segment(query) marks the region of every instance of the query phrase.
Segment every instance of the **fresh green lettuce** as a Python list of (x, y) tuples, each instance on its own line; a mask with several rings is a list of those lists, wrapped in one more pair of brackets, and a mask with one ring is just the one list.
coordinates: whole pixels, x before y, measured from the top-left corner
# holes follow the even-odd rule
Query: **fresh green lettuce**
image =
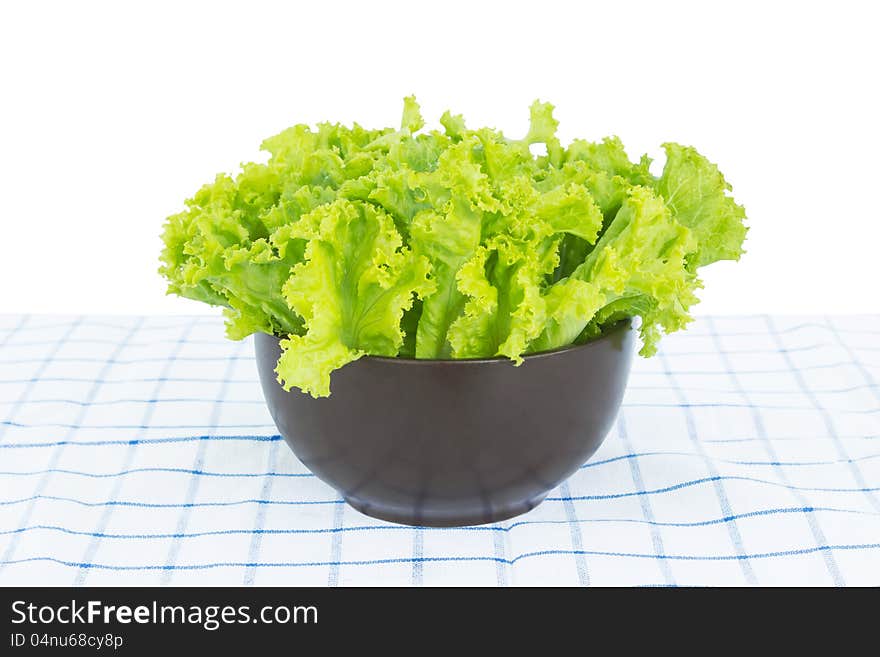
[[(439, 359), (505, 357), (519, 365), (524, 355), (592, 340), (621, 319), (641, 317), (642, 355), (653, 354), (662, 335), (685, 327), (701, 283), (696, 270), (715, 261), (739, 259), (746, 233), (744, 209), (729, 195), (730, 187), (716, 167), (692, 148), (668, 142), (663, 173), (653, 176), (647, 155), (633, 163), (616, 137), (593, 143), (577, 139), (565, 148), (557, 137), (552, 105), (535, 101), (526, 137), (515, 141), (490, 128), (469, 129), (461, 116), (444, 113), (440, 130), (426, 131), (416, 99), (407, 97), (399, 129), (372, 130), (326, 123), (313, 128), (299, 124), (263, 142), (269, 162), (246, 164), (235, 178), (222, 174), (187, 201), (185, 210), (166, 219), (160, 272), (168, 279), (168, 292), (224, 308), (229, 338), (240, 339), (259, 331), (283, 337), (276, 372), (281, 383), (318, 397), (330, 395), (331, 372), (365, 355)], [(533, 144), (544, 144), (546, 154), (532, 155)]]

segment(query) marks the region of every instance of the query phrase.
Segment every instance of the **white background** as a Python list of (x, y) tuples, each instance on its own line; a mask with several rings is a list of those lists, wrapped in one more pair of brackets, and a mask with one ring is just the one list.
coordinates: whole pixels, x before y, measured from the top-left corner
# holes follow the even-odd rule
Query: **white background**
[(200, 304), (164, 296), (164, 283), (156, 273), (162, 220), (216, 173), (258, 156), (259, 141), (294, 123), (335, 120), (377, 127), (398, 124), (402, 96), (415, 92), (431, 126), (446, 107), (464, 114), (470, 125), (493, 125), (516, 137), (525, 132), (530, 102), (536, 97), (556, 103), (563, 139), (619, 134), (633, 157), (645, 151), (658, 157), (663, 140), (692, 144), (720, 165), (748, 213), (751, 227), (746, 254), (739, 264), (721, 263), (706, 269), (701, 313), (827, 313), (880, 311), (878, 263), (880, 256), (880, 133), (878, 12), (874, 3), (712, 3), (452, 2), (432, 3), (194, 3), (6, 2), (0, 11), (0, 312), (167, 313), (218, 312)]

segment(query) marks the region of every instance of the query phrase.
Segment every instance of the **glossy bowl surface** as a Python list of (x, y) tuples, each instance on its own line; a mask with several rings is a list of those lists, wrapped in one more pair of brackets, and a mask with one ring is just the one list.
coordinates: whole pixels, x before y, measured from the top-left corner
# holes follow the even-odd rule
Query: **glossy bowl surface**
[(615, 420), (626, 387), (635, 339), (632, 324), (626, 321), (607, 334), (587, 344), (527, 356), (518, 368), (506, 359), (464, 360), (423, 360), (365, 357), (332, 373), (330, 397), (315, 399), (295, 388), (285, 392), (273, 373), (280, 353), (279, 338), (265, 334), (255, 335), (257, 364), (264, 397), (278, 430), (299, 459), (317, 476), (340, 492), (351, 506), (368, 515), (397, 523), (430, 526), (458, 526), (495, 522), (526, 512), (541, 502), (547, 493), (577, 470), (598, 449)]

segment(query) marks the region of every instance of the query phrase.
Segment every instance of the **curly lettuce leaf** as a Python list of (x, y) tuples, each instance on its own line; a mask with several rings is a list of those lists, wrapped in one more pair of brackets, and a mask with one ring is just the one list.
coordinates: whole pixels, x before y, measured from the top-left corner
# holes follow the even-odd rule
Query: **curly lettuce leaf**
[(291, 309), (304, 319), (304, 335), (292, 335), (281, 341), (282, 353), (276, 369), (279, 382), (288, 390), (293, 386), (316, 397), (328, 396), (330, 392), (330, 373), (364, 355), (396, 356), (404, 340), (401, 324), (403, 313), (413, 305), (414, 295), (425, 295), (432, 291), (434, 285), (428, 277), (431, 265), (424, 256), (415, 255), (405, 248), (390, 216), (372, 205), (341, 199), (313, 211), (298, 224), (296, 235), (308, 240), (303, 262), (295, 266), (283, 287), (283, 294)]
[(442, 214), (428, 209), (418, 215), (413, 223), (412, 246), (415, 253), (423, 254), (432, 264), (432, 280), (436, 286), (434, 292), (423, 298), (421, 316), (417, 324), (415, 340), (415, 357), (420, 358), (450, 358), (453, 350), (448, 340), (449, 329), (462, 313), (466, 298), (458, 288), (456, 278), (463, 265), (472, 258), (480, 243), (481, 215), (466, 203), (449, 201)]
[(731, 188), (717, 167), (692, 148), (673, 143), (665, 143), (667, 159), (663, 172), (657, 183), (657, 189), (666, 201), (677, 221), (691, 229), (699, 244), (693, 263), (697, 268), (719, 260), (738, 260), (743, 251), (742, 245), (748, 230), (744, 224), (745, 210), (727, 193)]
[(546, 310), (540, 287), (544, 277), (555, 268), (558, 261), (555, 250), (557, 240), (545, 239), (540, 242), (522, 242), (503, 236), (496, 236), (485, 245), (478, 248), (475, 256), (462, 267), (457, 277), (459, 290), (468, 297), (462, 316), (454, 322), (449, 331), (449, 339), (455, 359), (494, 356), (506, 356), (519, 365), (530, 342), (540, 334), (545, 322)]
[(616, 137), (607, 137), (600, 142), (589, 142), (582, 140), (574, 140), (566, 151), (566, 161), (582, 161), (595, 171), (601, 171), (611, 177), (619, 177), (634, 185), (651, 185), (655, 180), (649, 170), (651, 160), (647, 155), (643, 155), (638, 163), (633, 163), (629, 158), (620, 139)]
[[(655, 351), (659, 335), (657, 326), (668, 332), (682, 328), (690, 319), (687, 310), (697, 300), (693, 292), (700, 282), (686, 266), (687, 258), (695, 251), (696, 242), (689, 229), (676, 222), (663, 200), (647, 187), (632, 187), (614, 220), (589, 255), (570, 277), (591, 284), (592, 290), (580, 292), (584, 296), (564, 295), (544, 333), (532, 344), (532, 349), (541, 350), (557, 348), (573, 342), (586, 328), (593, 316), (609, 305), (617, 312), (625, 308), (629, 316), (642, 316), (643, 354), (649, 355)], [(567, 279), (551, 286), (549, 295), (556, 286), (571, 285)], [(578, 308), (576, 304), (585, 304), (584, 297), (592, 304), (586, 308)]]
[(291, 267), (301, 259), (301, 253), (293, 250), (281, 255), (262, 236), (268, 233), (260, 218), (267, 207), (277, 200), (277, 195), (264, 185), (271, 185), (272, 177), (256, 166), (246, 168), (236, 182), (226, 176), (219, 176), (212, 185), (207, 185), (190, 201), (188, 211), (170, 217), (165, 228), (162, 272), (169, 278), (169, 290), (186, 297), (226, 307), (227, 335), (236, 340), (257, 331), (286, 333), (297, 333), (301, 327), (301, 319), (288, 307), (281, 294), (281, 287), (287, 279)]

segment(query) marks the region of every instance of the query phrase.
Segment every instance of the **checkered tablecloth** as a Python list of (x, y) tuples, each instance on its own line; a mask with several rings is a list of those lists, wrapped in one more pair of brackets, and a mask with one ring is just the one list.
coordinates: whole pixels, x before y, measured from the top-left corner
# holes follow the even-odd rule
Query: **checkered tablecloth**
[(622, 412), (601, 450), (542, 504), (524, 516), (490, 526), (427, 530), (393, 525), (361, 515), (306, 470), (278, 436), (262, 400), (250, 341), (225, 341), (219, 320), (211, 317), (86, 317), (4, 316), (0, 318), (0, 585), (57, 585), (266, 584), (279, 585), (879, 585), (880, 574), (880, 317), (702, 317), (687, 330), (666, 339), (657, 358), (636, 360)]

